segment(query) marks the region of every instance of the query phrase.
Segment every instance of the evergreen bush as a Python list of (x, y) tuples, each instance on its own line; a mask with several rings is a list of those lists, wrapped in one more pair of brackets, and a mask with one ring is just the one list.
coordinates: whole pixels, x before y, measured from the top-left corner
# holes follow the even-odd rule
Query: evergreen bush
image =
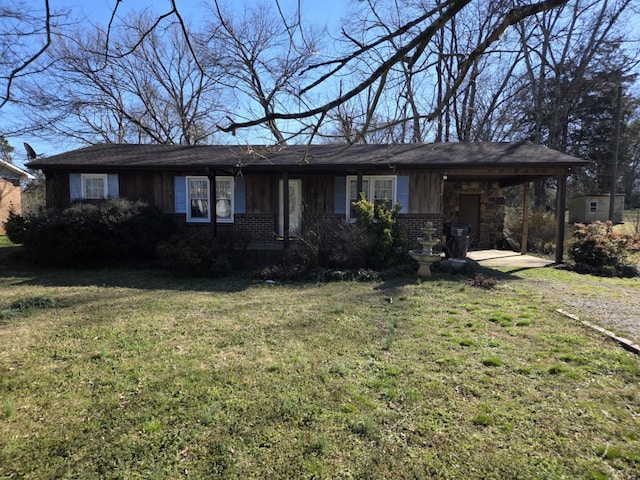
[(103, 201), (77, 202), (62, 211), (42, 209), (26, 218), (26, 229), (23, 243), (28, 254), (36, 260), (45, 263), (74, 266), (94, 265), (106, 262), (138, 260), (147, 260), (155, 257), (157, 243), (169, 237), (173, 229), (172, 221), (156, 208), (149, 205), (145, 202), (122, 199), (111, 199)]
[(360, 225), (373, 235), (373, 247), (368, 253), (368, 266), (376, 269), (385, 268), (398, 263), (404, 256), (406, 249), (406, 234), (396, 220), (402, 208), (402, 204), (396, 203), (392, 209), (388, 201), (376, 206), (364, 198), (362, 194), (359, 201), (353, 203), (356, 214), (356, 224)]
[(19, 244), (23, 244), (27, 226), (27, 220), (19, 214), (12, 208), (10, 208), (7, 219), (3, 224), (8, 238), (12, 243)]

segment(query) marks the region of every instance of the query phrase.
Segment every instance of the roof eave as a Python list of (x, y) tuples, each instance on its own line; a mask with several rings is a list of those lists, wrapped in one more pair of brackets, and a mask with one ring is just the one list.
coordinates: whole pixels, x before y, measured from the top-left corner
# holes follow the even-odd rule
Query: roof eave
[(4, 169), (8, 170), (19, 177), (23, 177), (27, 179), (31, 180), (35, 179), (35, 176), (29, 173), (10, 163), (0, 159), (0, 168), (4, 168)]

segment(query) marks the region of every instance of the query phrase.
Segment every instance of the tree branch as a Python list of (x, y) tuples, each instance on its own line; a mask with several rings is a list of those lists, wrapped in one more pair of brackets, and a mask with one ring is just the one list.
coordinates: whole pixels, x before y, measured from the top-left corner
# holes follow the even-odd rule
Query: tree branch
[[(222, 132), (234, 132), (239, 129), (251, 127), (277, 120), (299, 120), (323, 114), (341, 105), (361, 93), (384, 75), (396, 64), (402, 61), (413, 51), (412, 63), (417, 62), (416, 52), (424, 53), (426, 46), (436, 33), (459, 12), (471, 2), (471, 0), (454, 0), (449, 3), (448, 8), (426, 28), (420, 32), (406, 45), (397, 49), (395, 53), (379, 65), (366, 79), (344, 94), (318, 107), (292, 113), (282, 113), (274, 112), (253, 120), (242, 122), (232, 122), (226, 126), (217, 126)], [(515, 8), (509, 11), (491, 34), (470, 53), (461, 64), (461, 70), (453, 85), (451, 85), (433, 112), (426, 117), (430, 120), (436, 118), (437, 114), (450, 99), (464, 80), (470, 68), (488, 48), (492, 43), (496, 42), (509, 27), (532, 15), (564, 5), (569, 0), (544, 0), (537, 3)], [(366, 50), (373, 48), (381, 43), (383, 39), (378, 39), (346, 58), (325, 63), (325, 65), (338, 62), (342, 64), (332, 70), (332, 73), (323, 76), (304, 91), (318, 85), (335, 73), (349, 61), (358, 57)], [(407, 31), (410, 25), (414, 26), (418, 25), (417, 20), (402, 27), (392, 34), (394, 36)], [(420, 19), (425, 20), (424, 14)]]
[(46, 42), (38, 51), (17, 67), (10, 72), (7, 78), (7, 84), (5, 90), (4, 97), (0, 103), (0, 109), (4, 107), (9, 101), (11, 97), (11, 90), (13, 82), (20, 72), (27, 68), (31, 64), (37, 60), (47, 50), (51, 44), (51, 15), (49, 3), (49, 0), (45, 0), (45, 5), (46, 15), (45, 19), (46, 37)]

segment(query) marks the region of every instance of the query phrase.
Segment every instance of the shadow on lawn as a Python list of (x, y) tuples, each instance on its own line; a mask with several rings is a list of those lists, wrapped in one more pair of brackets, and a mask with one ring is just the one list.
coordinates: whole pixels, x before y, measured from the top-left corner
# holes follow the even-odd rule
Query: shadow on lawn
[[(21, 247), (5, 247), (0, 249), (0, 285), (26, 285), (59, 287), (84, 286), (116, 287), (149, 290), (157, 290), (229, 292), (243, 291), (257, 282), (249, 278), (237, 277), (218, 278), (174, 277), (159, 269), (142, 264), (137, 267), (120, 267), (116, 265), (86, 268), (59, 268), (35, 264), (24, 257)], [(10, 248), (15, 250), (9, 253), (4, 252)]]
[(409, 275), (404, 277), (392, 278), (385, 280), (376, 286), (376, 290), (386, 291), (391, 294), (395, 289), (398, 289), (410, 283), (414, 285), (417, 281), (423, 284), (455, 281), (466, 282), (479, 274), (488, 279), (493, 279), (506, 282), (513, 281), (522, 281), (522, 277), (518, 275), (521, 272), (528, 270), (540, 268), (553, 268), (555, 265), (549, 265), (545, 267), (514, 267), (508, 270), (502, 269), (497, 269), (483, 266), (472, 260), (467, 260), (472, 267), (469, 271), (462, 273), (455, 273), (433, 272), (429, 277), (419, 277), (417, 275)]
[[(158, 268), (141, 265), (137, 268), (109, 265), (87, 268), (59, 268), (34, 264), (24, 257), (21, 247), (2, 247), (0, 251), (0, 284), (9, 285), (25, 285), (61, 287), (85, 286), (116, 287), (149, 290), (232, 292), (243, 291), (252, 286), (264, 285), (265, 281), (241, 275), (221, 278), (175, 277)], [(528, 269), (541, 267), (517, 267), (510, 271), (496, 270), (489, 267), (483, 267), (473, 260), (469, 260), (473, 268), (469, 271), (457, 274), (445, 273), (435, 273), (428, 277), (420, 278), (416, 274), (406, 273), (391, 277), (379, 282), (371, 281), (375, 289), (386, 294), (393, 294), (393, 291), (407, 285), (419, 282), (424, 284), (445, 281), (458, 281), (463, 282), (477, 274), (500, 281), (522, 280), (516, 273)], [(317, 283), (311, 280), (307, 281), (275, 282), (281, 286), (297, 287)]]

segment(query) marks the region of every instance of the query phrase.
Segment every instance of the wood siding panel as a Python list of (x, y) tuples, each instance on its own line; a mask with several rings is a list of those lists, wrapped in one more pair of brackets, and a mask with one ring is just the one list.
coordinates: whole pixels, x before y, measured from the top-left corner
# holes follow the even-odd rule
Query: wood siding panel
[(266, 213), (273, 214), (277, 213), (278, 203), (278, 181), (280, 177), (268, 175), (253, 175), (245, 177), (246, 187), (247, 213)]
[(57, 172), (45, 171), (46, 181), (46, 204), (58, 210), (62, 210), (68, 207), (71, 203), (70, 194), (69, 173), (65, 172)]
[(305, 212), (311, 214), (330, 214), (334, 213), (334, 191), (335, 181), (333, 175), (310, 175), (303, 178), (303, 199)]
[(437, 171), (411, 171), (403, 174), (410, 175), (409, 190), (409, 213), (440, 213), (442, 206), (441, 195), (442, 173)]
[[(248, 214), (278, 214), (279, 202), (279, 183), (282, 178), (282, 175), (249, 175), (245, 177), (246, 187), (246, 206)], [(334, 175), (297, 175), (290, 176), (290, 180), (301, 179), (303, 183), (303, 200), (305, 213), (316, 214), (332, 214), (334, 206)]]
[(173, 176), (165, 173), (156, 176), (154, 180), (154, 204), (164, 212), (167, 213), (174, 213), (175, 204), (173, 184)]
[(173, 175), (166, 173), (132, 172), (132, 173), (119, 173), (120, 197), (135, 200), (141, 200), (158, 207), (162, 211), (166, 213), (173, 213), (174, 209), (173, 186)]
[(134, 200), (142, 200), (159, 207), (162, 205), (156, 203), (156, 197), (154, 188), (155, 182), (155, 178), (162, 174), (150, 173), (119, 173), (120, 192), (120, 196), (126, 198)]

